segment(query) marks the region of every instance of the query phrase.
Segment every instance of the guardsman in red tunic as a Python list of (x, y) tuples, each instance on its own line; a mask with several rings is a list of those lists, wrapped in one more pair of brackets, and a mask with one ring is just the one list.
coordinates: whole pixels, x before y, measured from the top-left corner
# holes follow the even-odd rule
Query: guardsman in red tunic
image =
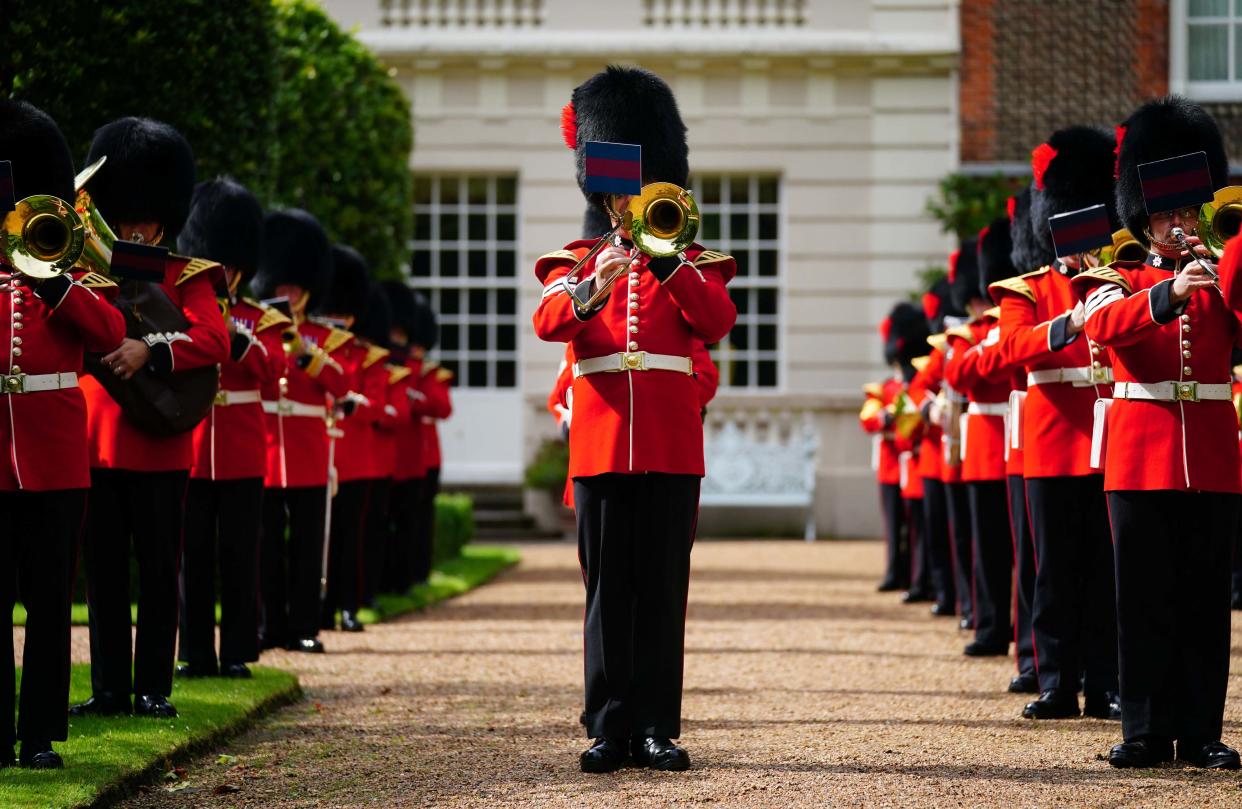
[[(702, 419), (691, 356), (698, 340), (711, 344), (728, 335), (737, 313), (724, 285), (736, 273), (732, 258), (692, 245), (679, 255), (655, 259), (613, 244), (597, 254), (575, 278), (569, 274), (590, 243), (579, 240), (538, 260), (535, 271), (544, 291), (533, 321), (540, 339), (571, 343), (575, 353), (574, 428), (570, 434), (570, 475), (574, 480), (579, 546), (587, 592), (585, 623), (585, 727), (595, 742), (579, 759), (584, 772), (614, 772), (632, 754), (639, 765), (665, 770), (685, 770), (690, 764), (688, 753), (671, 740), (679, 736), (685, 616), (690, 556), (704, 466)], [(565, 140), (575, 148), (580, 185), (587, 194), (586, 143), (638, 144), (642, 149), (641, 180), (670, 182), (684, 188), (689, 180), (685, 129), (670, 89), (658, 76), (637, 68), (610, 67), (577, 87), (563, 117)], [(613, 211), (625, 210), (629, 197), (591, 192), (588, 201)], [(593, 293), (618, 278), (621, 282), (601, 304), (586, 307)]]
[[(1235, 535), (1234, 544), (1231, 605), (1233, 610), (1242, 610), (1242, 533)], [(1242, 359), (1242, 350), (1235, 350), (1231, 363), (1233, 367), (1233, 381), (1232, 385), (1234, 406), (1239, 418), (1239, 441), (1242, 446), (1242, 364), (1238, 364)]]
[[(330, 544), (326, 594), (321, 625), (325, 629), (335, 629), (335, 613), (340, 610), (342, 631), (359, 632), (365, 629), (357, 617), (362, 595), (362, 563), (365, 522), (372, 476), (373, 418), (382, 411), (386, 392), (387, 375), (380, 366), (365, 367), (371, 356), (369, 347), (355, 337), (340, 348), (338, 360), (348, 375), (349, 391), (334, 401), (336, 428), (340, 433), (333, 455), (335, 486), (331, 507)], [(323, 317), (319, 322), (351, 330), (365, 316), (370, 283), (368, 266), (360, 254), (348, 246), (334, 245), (331, 249), (333, 264), (332, 286), (317, 308)]]
[(327, 420), (332, 399), (347, 395), (350, 380), (343, 362), (343, 348), (354, 338), (350, 333), (308, 320), (307, 313), (330, 288), (332, 269), (328, 238), (319, 222), (306, 211), (292, 209), (269, 213), (265, 220), (263, 253), (253, 287), (262, 297), (286, 299), (295, 328), (284, 342), (288, 360), (284, 377), (261, 388), (266, 419), (267, 448), (260, 575), (263, 611), (261, 642), (263, 648), (284, 647), (296, 652), (319, 653), (324, 649), (317, 637), (321, 618), (321, 580), (324, 575), (325, 523), (327, 513), (330, 447)]
[[(181, 251), (222, 263), (226, 275), (227, 295), (222, 301), (230, 334), (230, 356), (220, 367), (220, 388), (211, 411), (193, 432), (194, 462), (187, 491), (182, 575), (182, 617), (177, 673), (182, 676), (250, 677), (246, 663), (258, 661), (258, 577), (263, 485), (266, 462), (265, 427), (259, 387), (276, 382), (284, 373), (285, 360), (280, 333), (291, 322), (278, 311), (237, 295), (256, 272), (262, 240), (263, 210), (255, 197), (244, 187), (226, 178), (200, 183), (195, 189), (190, 215), (177, 241)], [(215, 639), (218, 561), (219, 567), (220, 651), (217, 659)]]
[[(0, 715), (0, 768), (18, 763), (13, 744), (21, 740), (20, 762), (23, 767), (49, 770), (63, 765), (51, 742), (66, 740), (70, 674), (70, 612), (77, 543), (81, 530), (90, 482), (85, 400), (78, 386), (85, 351), (109, 353), (125, 338), (124, 318), (109, 302), (118, 289), (109, 279), (76, 270), (43, 280), (15, 273), (9, 245), (0, 249), (0, 303), (10, 313), (1, 321), (9, 353), (0, 364), (0, 438), (4, 460), (0, 467), (0, 501), (7, 516), (0, 565), (0, 613), (10, 626), (0, 632)], [(40, 194), (58, 197), (72, 210), (74, 194), (73, 162), (63, 135), (51, 117), (25, 102), (0, 99), (0, 162), (0, 215), (9, 215), (15, 202)], [(20, 707), (14, 732), (15, 678), (11, 618), (19, 593), (27, 614)]]
[[(178, 619), (178, 571), (182, 548), (183, 506), (193, 455), (193, 435), (190, 431), (170, 436), (148, 433), (124, 416), (118, 404), (92, 376), (81, 383), (88, 407), (92, 477), (85, 549), (90, 627), (93, 698), (70, 709), (74, 715), (128, 713), (131, 709), (137, 714), (162, 719), (177, 715), (170, 701)], [(108, 159), (85, 185), (98, 210), (122, 240), (156, 244), (179, 231), (186, 219), (194, 186), (194, 159), (187, 141), (172, 126), (148, 119), (121, 118), (96, 131), (87, 162)], [(223, 283), (223, 271), (218, 263), (169, 255), (159, 284), (190, 325), (183, 331), (150, 334), (142, 339), (126, 338), (118, 349), (102, 358), (105, 367), (126, 380), (144, 366), (163, 373), (215, 366), (229, 358), (230, 339), (216, 299), (216, 286)], [(139, 565), (138, 618), (132, 657), (129, 559), (131, 543)]]
[[(437, 423), (452, 416), (451, 388), (455, 377), (451, 370), (424, 359), (421, 363), (418, 382), (419, 399), (413, 411), (421, 420), (422, 452), (425, 474), (419, 493), (415, 517), (416, 523), (413, 576), (415, 585), (426, 582), (431, 575), (435, 554), (435, 499), (439, 492), (442, 458)], [(427, 301), (420, 295), (416, 295), (420, 329), (415, 341), (422, 357), (437, 344), (439, 333), (435, 315)]]
[[(1032, 623), (1041, 696), (1026, 706), (1022, 715), (1037, 720), (1080, 716), (1078, 691), (1085, 690), (1085, 714), (1101, 718), (1120, 718), (1116, 692), (1116, 628), (1111, 548), (1102, 476), (1089, 464), (1095, 399), (1108, 395), (1111, 375), (1104, 350), (1081, 335), (1082, 310), (1071, 288), (1071, 279), (1088, 259), (1069, 254), (1040, 269), (993, 285), (990, 292), (1001, 304), (1001, 339), (1006, 361), (1026, 367), (1028, 388), (1020, 416), (1028, 506), (1035, 543), (1037, 570)], [(1033, 152), (1033, 183), (1030, 218), (1035, 242), (1044, 254), (1055, 254), (1048, 218), (1112, 200), (1112, 137), (1091, 127), (1072, 127), (1057, 132)]]
[(1228, 162), (1217, 123), (1201, 107), (1174, 96), (1140, 106), (1119, 129), (1116, 200), (1125, 227), (1152, 250), (1145, 261), (1120, 262), (1079, 275), (1073, 285), (1086, 304), (1086, 337), (1108, 347), (1115, 359), (1116, 387), (1106, 418), (1104, 473), (1115, 550), (1123, 741), (1111, 749), (1108, 760), (1115, 767), (1152, 767), (1175, 757), (1200, 768), (1239, 769), (1239, 753), (1221, 742), (1230, 655), (1230, 559), (1238, 522), (1238, 495), (1241, 491), (1236, 413), (1231, 404), (1230, 351), (1239, 344), (1242, 291), (1237, 277), (1242, 242), (1231, 240), (1217, 272), (1183, 252), (1173, 229), (1192, 235), (1206, 224), (1199, 221), (1199, 206), (1228, 180)]
[(891, 326), (885, 355), (893, 360), (901, 383), (899, 398), (894, 403), (894, 428), (899, 474), (900, 502), (905, 529), (903, 577), (908, 583), (902, 598), (903, 603), (916, 603), (931, 600), (927, 548), (923, 532), (923, 494), (922, 479), (918, 473), (919, 452), (924, 424), (909, 394), (909, 385), (920, 367), (929, 361), (928, 329), (925, 316), (919, 308), (904, 302), (896, 306), (888, 318)]

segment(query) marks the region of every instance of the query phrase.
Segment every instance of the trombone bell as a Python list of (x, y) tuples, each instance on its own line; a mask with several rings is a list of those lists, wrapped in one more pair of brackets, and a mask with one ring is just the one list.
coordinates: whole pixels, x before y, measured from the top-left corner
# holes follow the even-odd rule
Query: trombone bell
[(689, 191), (671, 183), (658, 182), (649, 184), (643, 187), (641, 194), (631, 199), (626, 211), (631, 216), (630, 229), (631, 238), (638, 249), (654, 258), (678, 254), (688, 248), (694, 241), (699, 229), (700, 217), (697, 204)]
[(1225, 244), (1242, 230), (1242, 186), (1228, 186), (1217, 191), (1212, 201), (1206, 203), (1201, 207), (1197, 232), (1203, 243), (1217, 257), (1223, 256)]
[(0, 248), (9, 264), (19, 273), (34, 278), (49, 278), (63, 273), (75, 265), (82, 252), (85, 239), (84, 226), (79, 216), (67, 202), (51, 195), (34, 195), (20, 201), (3, 219), (3, 244)]
[(1128, 229), (1123, 228), (1112, 233), (1112, 245), (1102, 248), (1100, 256), (1102, 265), (1108, 265), (1115, 261), (1141, 261), (1145, 259), (1147, 251), (1132, 235)]

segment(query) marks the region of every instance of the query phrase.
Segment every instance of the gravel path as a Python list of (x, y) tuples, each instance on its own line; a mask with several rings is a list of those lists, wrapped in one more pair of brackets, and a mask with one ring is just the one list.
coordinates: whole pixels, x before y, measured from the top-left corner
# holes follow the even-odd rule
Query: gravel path
[[(1119, 725), (1091, 719), (1037, 724), (1018, 718), (1025, 698), (1001, 693), (1012, 669), (1008, 660), (968, 661), (959, 653), (966, 638), (952, 623), (873, 591), (882, 562), (880, 544), (762, 541), (699, 543), (691, 592), (683, 740), (696, 764), (689, 774), (660, 774), (631, 769), (612, 776), (583, 776), (575, 756), (584, 746), (576, 720), (580, 707), (582, 587), (572, 546), (548, 545), (523, 547), (524, 563), (488, 586), (421, 615), (349, 636), (330, 634), (326, 657), (271, 655), (265, 662), (295, 670), (308, 698), (188, 768), (188, 779), (203, 791), (180, 796), (155, 789), (126, 803), (136, 807), (242, 806), (247, 807), (364, 806), (555, 807), (713, 804), (727, 806), (1242, 806), (1242, 776), (1174, 767), (1135, 774), (1117, 773), (1099, 758), (1119, 736)], [(1226, 739), (1242, 744), (1242, 707), (1235, 673), (1226, 724)], [(242, 791), (210, 798), (214, 786), (237, 785)], [(237, 761), (218, 764), (221, 751)]]

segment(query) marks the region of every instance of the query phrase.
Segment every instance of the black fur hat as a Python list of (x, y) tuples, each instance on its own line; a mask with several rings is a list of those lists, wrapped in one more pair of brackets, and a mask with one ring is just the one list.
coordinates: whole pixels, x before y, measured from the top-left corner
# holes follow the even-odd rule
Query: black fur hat
[(411, 335), (411, 343), (422, 347), (427, 350), (434, 348), (438, 341), (439, 331), (436, 315), (432, 307), (424, 295), (418, 292), (413, 292), (416, 315), (415, 329)]
[(951, 295), (955, 308), (964, 312), (968, 311), (967, 306), (969, 301), (980, 297), (979, 286), (979, 266), (976, 237), (962, 241), (959, 249), (951, 261), (949, 276)]
[(577, 182), (592, 205), (603, 208), (603, 194), (586, 194), (585, 142), (592, 141), (637, 144), (642, 147), (642, 184), (660, 181), (673, 183), (685, 187), (688, 181), (688, 150), (685, 127), (670, 87), (658, 76), (641, 68), (610, 65), (574, 89), (570, 103), (562, 111), (562, 131), (566, 144), (575, 150)]
[(935, 334), (945, 330), (945, 317), (965, 317), (965, 312), (956, 308), (952, 300), (951, 287), (947, 278), (939, 278), (922, 297), (922, 306), (930, 333)]
[(980, 293), (985, 300), (992, 300), (988, 289), (991, 284), (1014, 276), (1018, 273), (1011, 259), (1013, 245), (1010, 232), (1010, 222), (1008, 217), (999, 217), (980, 233), (978, 240), (978, 256)]
[(1031, 220), (1037, 242), (1042, 251), (1055, 255), (1055, 248), (1048, 220), (1053, 216), (1100, 204), (1106, 205), (1113, 231), (1120, 227), (1115, 206), (1114, 179), (1115, 139), (1103, 129), (1087, 126), (1072, 126), (1058, 131), (1032, 152), (1032, 168), (1035, 179), (1031, 197)]
[(902, 365), (908, 365), (912, 359), (926, 355), (931, 351), (926, 339), (930, 334), (924, 313), (910, 302), (899, 302), (891, 310), (882, 329), (885, 339), (885, 359), (889, 364), (898, 363)]
[(308, 310), (313, 311), (330, 286), (332, 277), (332, 265), (329, 240), (323, 228), (314, 216), (302, 209), (285, 209), (268, 213), (264, 222), (264, 234), (258, 271), (252, 283), (255, 293), (262, 297), (272, 297), (280, 285), (297, 285), (309, 293)]
[(1010, 235), (1012, 243), (1011, 261), (1019, 274), (1030, 272), (1052, 263), (1055, 257), (1054, 252), (1046, 248), (1036, 237), (1031, 216), (1031, 201), (1032, 189), (1029, 184), (1009, 199)]
[(1205, 152), (1214, 190), (1228, 184), (1228, 162), (1221, 134), (1214, 118), (1200, 106), (1180, 96), (1170, 96), (1145, 103), (1117, 128), (1116, 186), (1115, 191), (1116, 206), (1122, 224), (1144, 246), (1148, 245), (1149, 218), (1137, 170), (1141, 164), (1200, 151)]
[(14, 178), (14, 201), (37, 195), (52, 195), (72, 203), (75, 199), (73, 158), (64, 137), (55, 121), (45, 113), (27, 102), (10, 99), (0, 98), (0, 161), (11, 161)]
[(88, 165), (105, 156), (106, 162), (87, 183), (87, 189), (103, 218), (115, 227), (118, 223), (157, 222), (163, 227), (166, 238), (170, 238), (180, 230), (187, 216), (195, 183), (195, 160), (190, 146), (181, 133), (166, 123), (146, 118), (126, 117), (111, 122), (96, 130), (87, 158)]
[(356, 320), (352, 328), (353, 332), (373, 344), (385, 348), (389, 347), (392, 324), (392, 315), (387, 294), (379, 284), (370, 283), (366, 295), (366, 307), (365, 316)]
[(263, 210), (256, 197), (245, 187), (230, 178), (224, 177), (199, 183), (194, 189), (189, 216), (177, 239), (177, 251), (186, 255), (213, 260), (237, 270), (241, 273), (240, 286), (246, 286), (257, 270), (262, 244), (264, 221)]
[(595, 205), (588, 205), (584, 214), (582, 236), (583, 240), (596, 240), (608, 233), (612, 228), (612, 224), (607, 212)]
[(386, 280), (379, 283), (377, 287), (382, 290), (386, 299), (390, 316), (390, 328), (397, 328), (402, 329), (411, 341), (416, 330), (418, 316), (413, 292), (407, 284), (401, 281), (391, 280)]
[(369, 268), (364, 258), (354, 249), (345, 245), (337, 244), (331, 247), (332, 267), (332, 279), (328, 292), (315, 309), (322, 314), (341, 315), (351, 316), (357, 321), (364, 320), (367, 315), (368, 293), (371, 284)]

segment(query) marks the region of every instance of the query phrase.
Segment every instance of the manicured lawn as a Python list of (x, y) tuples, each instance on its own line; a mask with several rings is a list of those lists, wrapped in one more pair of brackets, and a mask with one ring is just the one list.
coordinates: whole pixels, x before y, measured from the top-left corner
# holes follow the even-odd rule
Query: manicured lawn
[[(181, 715), (169, 721), (127, 717), (71, 719), (68, 741), (54, 745), (66, 762), (65, 770), (37, 772), (18, 768), (0, 770), (0, 805), (6, 809), (58, 807), (72, 807), (91, 802), (103, 794), (114, 795), (164, 769), (169, 758), (204, 749), (239, 731), (256, 717), (273, 708), (299, 699), (301, 691), (294, 675), (270, 668), (253, 667), (253, 680), (175, 680), (172, 697)], [(91, 696), (89, 665), (74, 665), (70, 701), (79, 701)], [(228, 783), (227, 765), (222, 764), (218, 782), (202, 786), (207, 793)]]

